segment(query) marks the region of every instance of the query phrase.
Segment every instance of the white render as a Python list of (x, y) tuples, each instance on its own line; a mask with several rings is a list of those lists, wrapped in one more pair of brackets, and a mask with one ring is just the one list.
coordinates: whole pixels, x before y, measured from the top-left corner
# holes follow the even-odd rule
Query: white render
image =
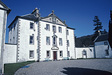
[[(96, 42), (95, 43), (95, 50), (96, 58), (112, 58), (112, 50), (107, 40), (104, 41)], [(110, 51), (109, 52), (109, 55), (106, 55), (105, 49), (106, 50)], [(104, 42), (107, 42), (107, 45), (104, 45)]]
[(3, 55), (4, 51), (5, 39), (6, 26), (7, 16), (9, 12), (8, 13), (9, 9), (4, 3), (0, 1), (0, 75), (2, 73), (3, 75), (3, 69), (4, 67), (3, 63), (4, 65), (3, 60)]
[(17, 45), (11, 44), (5, 44), (4, 59), (3, 62), (7, 64), (8, 63), (16, 63), (16, 53)]
[[(79, 58), (94, 58), (94, 47), (83, 47), (81, 48), (76, 48), (76, 56), (77, 60)], [(85, 50), (86, 51), (86, 55), (83, 55), (83, 51)]]
[[(53, 23), (51, 19), (50, 21), (50, 18), (52, 19), (52, 14), (54, 18), (55, 15), (52, 12), (50, 17), (49, 16), (36, 21), (28, 19), (21, 17), (16, 17), (14, 21), (13, 21), (9, 27), (9, 41), (7, 41), (11, 44), (17, 44), (17, 50), (15, 47), (15, 51), (16, 51), (14, 55), (16, 55), (16, 62), (30, 61), (34, 60), (37, 61), (54, 60), (53, 55), (54, 51), (56, 51), (56, 58), (57, 60), (68, 59), (68, 58), (71, 59), (75, 59), (75, 46), (74, 33), (74, 29), (71, 28), (66, 26), (66, 24), (60, 20), (60, 19), (56, 17), (56, 23)], [(57, 43), (57, 47), (53, 47), (53, 38), (54, 34), (57, 38), (56, 43)], [(34, 35), (34, 44), (29, 44), (30, 40), (30, 36), (33, 35)], [(33, 50), (34, 52), (34, 57), (32, 58), (29, 57), (29, 51), (30, 51)], [(46, 45), (46, 37), (50, 37), (50, 45)], [(46, 30), (46, 24), (49, 24), (50, 28), (50, 31)], [(62, 46), (59, 45), (59, 38), (62, 38)], [(33, 29), (30, 29), (30, 23), (34, 23), (34, 25)], [(56, 26), (56, 33), (53, 32), (53, 26)], [(59, 27), (63, 28), (62, 29), (62, 33), (59, 32)], [(47, 57), (47, 51), (51, 52), (48, 54), (51, 56)], [(34, 10), (33, 16), (37, 13), (34, 12), (36, 12), (35, 10), (39, 10), (37, 9)], [(67, 46), (67, 40), (69, 40), (69, 46)], [(62, 51), (62, 56), (60, 56), (60, 51)], [(69, 33), (67, 36), (67, 29)], [(28, 15), (30, 14), (26, 15), (24, 16), (30, 16)], [(69, 57), (68, 54), (68, 50), (69, 52)], [(37, 18), (40, 16), (37, 14), (38, 17)], [(32, 15), (32, 14), (30, 15), (31, 17)], [(7, 61), (6, 63), (8, 63)]]

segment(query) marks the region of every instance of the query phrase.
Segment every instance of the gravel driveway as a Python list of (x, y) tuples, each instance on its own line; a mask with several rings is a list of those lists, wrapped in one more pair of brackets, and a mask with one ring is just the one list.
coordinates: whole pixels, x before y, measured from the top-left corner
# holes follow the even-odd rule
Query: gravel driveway
[(26, 68), (21, 68), (17, 71), (16, 71), (15, 75), (112, 75), (112, 59), (85, 59), (85, 60), (83, 59), (81, 60), (69, 60), (57, 61), (41, 62), (36, 62), (28, 65), (30, 66)]

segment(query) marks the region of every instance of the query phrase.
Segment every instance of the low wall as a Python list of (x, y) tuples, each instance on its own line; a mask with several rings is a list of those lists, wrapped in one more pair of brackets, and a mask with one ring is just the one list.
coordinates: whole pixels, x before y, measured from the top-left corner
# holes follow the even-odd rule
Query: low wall
[[(94, 58), (94, 48), (92, 47), (87, 47), (77, 48), (76, 46), (76, 59), (79, 58)], [(83, 53), (83, 51), (86, 51), (86, 54)]]
[(17, 45), (13, 44), (5, 44), (4, 57), (4, 61), (2, 61), (6, 64), (7, 63), (16, 63), (16, 57)]

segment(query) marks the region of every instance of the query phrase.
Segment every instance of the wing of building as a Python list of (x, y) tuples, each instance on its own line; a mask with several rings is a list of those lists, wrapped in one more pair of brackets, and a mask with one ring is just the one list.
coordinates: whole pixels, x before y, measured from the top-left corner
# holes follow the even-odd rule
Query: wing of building
[[(29, 61), (33, 60), (38, 61), (54, 60), (71, 59), (75, 59), (75, 47), (74, 32), (74, 28), (71, 28), (66, 25), (65, 22), (58, 18), (54, 13), (54, 11), (52, 11), (52, 13), (45, 17), (40, 17), (40, 14), (38, 9), (37, 8), (30, 14), (29, 14), (22, 16), (16, 16), (16, 17), (13, 21), (9, 26), (9, 42), (6, 46), (7, 50), (8, 49), (7, 53), (8, 51), (10, 54), (8, 58), (4, 61), (7, 63), (12, 63), (16, 62)], [(15, 47), (12, 47), (13, 46)], [(11, 48), (8, 48), (9, 47)], [(14, 49), (11, 49), (12, 48)]]
[(3, 53), (4, 50), (5, 40), (5, 34), (6, 28), (7, 16), (10, 12), (11, 10), (0, 0), (0, 75), (1, 75), (1, 74), (3, 67), (3, 55), (4, 51)]
[(107, 34), (103, 34), (97, 37), (95, 41), (95, 57), (98, 58), (112, 58), (112, 50), (109, 44), (108, 39), (108, 32)]

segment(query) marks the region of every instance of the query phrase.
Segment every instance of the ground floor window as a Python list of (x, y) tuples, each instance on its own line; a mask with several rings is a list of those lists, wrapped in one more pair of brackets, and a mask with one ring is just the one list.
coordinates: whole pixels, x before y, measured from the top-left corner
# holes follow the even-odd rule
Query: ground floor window
[(47, 51), (46, 53), (47, 57), (50, 57), (50, 51)]
[(70, 57), (70, 51), (68, 51), (68, 57)]
[(109, 50), (105, 50), (106, 56), (109, 56)]
[(60, 51), (60, 57), (63, 57), (63, 51)]
[(34, 52), (35, 51), (31, 50), (29, 52), (29, 58), (34, 58)]

